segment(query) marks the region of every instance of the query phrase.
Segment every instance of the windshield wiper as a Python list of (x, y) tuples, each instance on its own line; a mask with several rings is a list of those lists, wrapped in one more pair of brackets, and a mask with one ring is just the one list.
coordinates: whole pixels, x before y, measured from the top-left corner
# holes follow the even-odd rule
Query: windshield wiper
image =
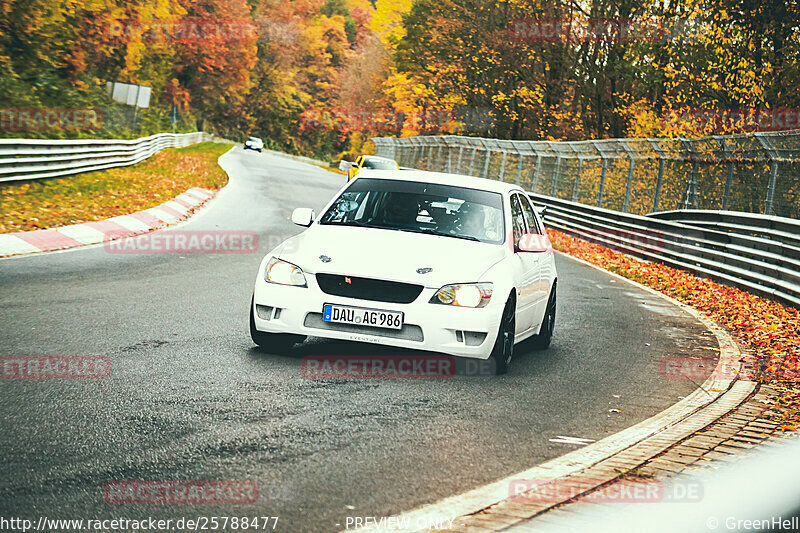
[(320, 224), (325, 225), (344, 226), (355, 227), (371, 228), (382, 229), (395, 229), (394, 227), (373, 222), (368, 222), (352, 220), (353, 221), (339, 222), (323, 222)]
[(477, 237), (467, 235), (451, 234), (434, 230), (426, 229), (428, 230), (418, 230), (414, 232), (433, 235), (449, 237), (478, 242), (482, 242)]

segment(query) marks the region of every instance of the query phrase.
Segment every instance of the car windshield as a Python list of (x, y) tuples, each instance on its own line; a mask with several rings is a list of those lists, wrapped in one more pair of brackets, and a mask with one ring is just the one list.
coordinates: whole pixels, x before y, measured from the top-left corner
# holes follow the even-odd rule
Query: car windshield
[(438, 235), (488, 243), (499, 244), (504, 241), (504, 224), (502, 194), (470, 188), (411, 181), (359, 178), (345, 191), (320, 218), (320, 224), (356, 226)]
[(260, 139), (256, 137), (251, 137), (250, 136), (249, 141), (257, 142), (260, 142)]
[(371, 159), (366, 159), (363, 164), (363, 168), (368, 169), (375, 169), (384, 170), (397, 169), (397, 165), (392, 161), (387, 160)]

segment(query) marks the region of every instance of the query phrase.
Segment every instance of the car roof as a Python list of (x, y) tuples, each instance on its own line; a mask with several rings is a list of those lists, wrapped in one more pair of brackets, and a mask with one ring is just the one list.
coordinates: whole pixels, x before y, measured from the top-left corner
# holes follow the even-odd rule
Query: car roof
[(356, 175), (355, 179), (371, 178), (382, 179), (392, 179), (419, 182), (423, 182), (469, 188), (502, 193), (520, 189), (518, 185), (483, 178), (447, 173), (418, 170), (366, 170)]
[(370, 155), (364, 155), (362, 156), (363, 160), (368, 160), (366, 159), (373, 160), (383, 161), (395, 163), (397, 162), (392, 159), (380, 156)]

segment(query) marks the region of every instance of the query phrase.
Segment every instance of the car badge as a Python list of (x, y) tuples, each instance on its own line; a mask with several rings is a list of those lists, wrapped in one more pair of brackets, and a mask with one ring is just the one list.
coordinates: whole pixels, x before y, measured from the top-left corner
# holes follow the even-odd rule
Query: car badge
[(419, 268), (415, 271), (419, 274), (425, 274), (430, 273), (433, 269), (430, 267), (421, 267), (423, 268)]
[(325, 255), (320, 255), (319, 258), (323, 263), (327, 263), (331, 262), (331, 258)]
[(345, 277), (344, 279), (346, 283), (351, 284), (352, 284), (352, 281), (350, 277)]

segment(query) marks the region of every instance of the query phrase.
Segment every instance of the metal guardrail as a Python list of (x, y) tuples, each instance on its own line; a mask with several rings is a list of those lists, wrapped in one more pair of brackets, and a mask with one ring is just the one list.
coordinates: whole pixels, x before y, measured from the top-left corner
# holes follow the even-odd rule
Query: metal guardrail
[(610, 139), (571, 142), (502, 140), (449, 135), (400, 138), (373, 138), (376, 154), (397, 160), (401, 166), (478, 176), (516, 183), (533, 192), (589, 205), (642, 215), (662, 210), (689, 209), (717, 209), (773, 214), (800, 219), (800, 130), (716, 136), (693, 139)]
[(642, 259), (661, 263), (705, 277), (800, 308), (800, 221), (779, 217), (724, 211), (703, 211), (693, 210), (658, 213), (647, 216), (628, 214), (537, 194), (531, 194), (534, 202), (548, 207), (545, 222), (547, 226), (620, 251)]
[(16, 139), (0, 139), (0, 182), (31, 180), (69, 175), (135, 164), (153, 155), (166, 148), (188, 146), (211, 138), (208, 134), (200, 132), (184, 134), (163, 133), (133, 140), (96, 140), (92, 139), (72, 140)]

